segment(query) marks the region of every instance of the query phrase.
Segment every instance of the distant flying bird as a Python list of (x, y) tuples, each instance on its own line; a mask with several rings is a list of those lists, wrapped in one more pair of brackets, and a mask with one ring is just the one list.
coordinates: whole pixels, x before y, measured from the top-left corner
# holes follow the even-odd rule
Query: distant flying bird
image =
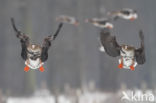
[(58, 17), (57, 16), (56, 21), (57, 21), (65, 23), (72, 24), (76, 26), (80, 25), (79, 24), (79, 21), (75, 18), (70, 16), (62, 15)]
[(109, 29), (105, 28), (106, 29), (102, 29), (100, 35), (101, 43), (106, 53), (110, 56), (114, 57), (121, 56), (121, 58), (119, 60), (119, 66), (117, 66), (121, 69), (123, 68), (128, 69), (135, 70), (135, 66), (138, 64), (140, 64), (140, 65), (145, 63), (145, 58), (144, 41), (144, 36), (142, 31), (139, 32), (139, 36), (141, 40), (141, 44), (140, 48), (135, 48), (135, 47), (123, 44), (124, 45), (119, 45), (116, 40), (116, 37), (115, 36), (111, 36), (110, 31)]
[(137, 11), (132, 9), (126, 8), (118, 11), (108, 12), (108, 16), (110, 16), (115, 20), (119, 18), (120, 18), (133, 21), (134, 20), (138, 18), (138, 16)]
[(44, 62), (48, 59), (48, 52), (49, 48), (51, 45), (51, 41), (55, 40), (55, 39), (57, 36), (63, 25), (63, 23), (60, 23), (57, 30), (54, 35), (50, 35), (44, 39), (44, 41), (42, 45), (39, 45), (30, 43), (30, 38), (25, 34), (20, 31), (16, 28), (15, 23), (13, 18), (11, 18), (11, 21), (12, 25), (18, 39), (19, 38), (20, 40), (22, 49), (21, 53), (21, 57), (25, 60), (25, 65), (26, 65), (24, 69), (25, 72), (27, 72), (31, 69), (38, 69), (38, 67), (41, 72), (43, 72), (45, 70), (43, 66)]
[(109, 19), (105, 18), (95, 18), (91, 19), (86, 19), (85, 21), (86, 23), (90, 23), (97, 27), (102, 28), (107, 28), (112, 29), (114, 27), (112, 23), (111, 23)]

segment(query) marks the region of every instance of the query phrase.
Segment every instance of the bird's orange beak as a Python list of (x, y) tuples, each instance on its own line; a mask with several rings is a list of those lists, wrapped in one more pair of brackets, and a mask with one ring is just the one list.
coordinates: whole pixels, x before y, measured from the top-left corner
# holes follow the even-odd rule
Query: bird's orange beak
[(130, 20), (133, 21), (136, 19), (133, 17), (131, 17)]
[(80, 24), (77, 22), (75, 22), (74, 25), (77, 26)]
[(111, 26), (107, 26), (108, 29), (113, 29), (113, 27)]

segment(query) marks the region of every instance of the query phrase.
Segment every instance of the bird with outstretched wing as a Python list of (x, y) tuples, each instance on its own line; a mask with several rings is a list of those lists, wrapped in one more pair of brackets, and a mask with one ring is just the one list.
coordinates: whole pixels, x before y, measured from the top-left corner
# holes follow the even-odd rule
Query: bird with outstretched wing
[(144, 36), (142, 30), (140, 30), (139, 35), (139, 36), (141, 40), (141, 44), (140, 48), (136, 49), (135, 47), (128, 45), (122, 44), (124, 45), (119, 45), (116, 40), (116, 37), (111, 35), (110, 30), (111, 29), (105, 28), (101, 30), (100, 35), (100, 39), (102, 47), (103, 49), (104, 47), (104, 50), (109, 56), (114, 57), (121, 56), (121, 58), (119, 60), (119, 66), (117, 66), (121, 69), (123, 68), (128, 69), (135, 70), (135, 66), (138, 64), (144, 64), (145, 62), (145, 58), (144, 41)]
[(25, 63), (26, 67), (25, 65), (24, 71), (27, 72), (31, 69), (38, 69), (38, 67), (41, 72), (43, 72), (45, 70), (43, 66), (44, 62), (48, 59), (48, 52), (50, 45), (51, 47), (51, 42), (56, 38), (63, 25), (63, 23), (60, 23), (57, 30), (54, 35), (50, 35), (44, 39), (44, 41), (42, 45), (39, 45), (30, 43), (30, 39), (29, 36), (28, 36), (20, 31), (19, 31), (15, 25), (15, 22), (13, 18), (11, 18), (11, 23), (14, 30), (16, 34), (17, 38), (19, 38), (21, 43), (22, 50), (21, 53), (21, 57), (24, 59)]

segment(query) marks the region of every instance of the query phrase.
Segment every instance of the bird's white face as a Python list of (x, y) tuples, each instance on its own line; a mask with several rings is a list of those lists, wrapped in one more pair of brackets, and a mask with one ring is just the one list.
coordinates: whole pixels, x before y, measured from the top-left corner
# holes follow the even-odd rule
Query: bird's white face
[(113, 29), (114, 25), (113, 27), (113, 24), (112, 24), (108, 22), (107, 22), (105, 26), (105, 27), (109, 29)]
[(134, 20), (138, 18), (138, 14), (136, 13), (132, 13), (129, 15), (124, 15), (120, 13), (118, 15), (123, 18), (129, 20), (133, 21)]
[(138, 18), (138, 15), (136, 13), (132, 13), (129, 17), (130, 20), (132, 21)]

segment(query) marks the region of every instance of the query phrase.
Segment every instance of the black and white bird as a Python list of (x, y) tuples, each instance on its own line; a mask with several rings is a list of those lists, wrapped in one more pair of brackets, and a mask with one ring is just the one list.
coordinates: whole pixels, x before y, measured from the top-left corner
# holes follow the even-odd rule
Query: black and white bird
[(107, 28), (112, 29), (114, 27), (112, 23), (111, 23), (109, 19), (105, 18), (94, 18), (90, 19), (86, 19), (85, 21), (86, 23), (90, 23), (97, 27), (102, 28)]
[(72, 24), (76, 26), (80, 25), (79, 24), (79, 21), (75, 18), (70, 16), (62, 15), (60, 15), (60, 16), (56, 18), (56, 22), (57, 21), (65, 23)]
[(63, 25), (63, 23), (60, 23), (57, 30), (54, 35), (50, 35), (44, 39), (44, 41), (42, 45), (38, 45), (36, 44), (30, 43), (30, 38), (25, 34), (20, 31), (16, 28), (15, 23), (13, 18), (11, 18), (11, 21), (12, 25), (17, 37), (18, 38), (20, 39), (22, 51), (21, 52), (21, 57), (24, 59), (25, 63), (26, 67), (25, 65), (24, 71), (27, 72), (31, 69), (38, 69), (38, 67), (41, 72), (45, 71), (44, 70), (44, 66), (43, 68), (44, 63), (48, 58), (48, 51), (51, 45), (51, 43), (57, 36)]
[(145, 63), (145, 58), (144, 41), (144, 36), (142, 31), (140, 29), (139, 36), (141, 40), (141, 44), (140, 48), (136, 48), (132, 46), (126, 45), (122, 44), (124, 45), (119, 45), (116, 40), (116, 37), (111, 35), (110, 30), (106, 28), (104, 29), (102, 29), (100, 35), (101, 43), (105, 51), (109, 56), (114, 57), (121, 56), (121, 58), (119, 60), (119, 66), (117, 66), (121, 69), (123, 68), (128, 69), (135, 70), (135, 66), (138, 64), (140, 65)]
[(133, 21), (134, 19), (135, 21), (138, 17), (137, 11), (132, 9), (126, 8), (123, 9), (118, 11), (108, 12), (108, 16), (110, 16), (115, 20), (119, 18), (120, 18)]

